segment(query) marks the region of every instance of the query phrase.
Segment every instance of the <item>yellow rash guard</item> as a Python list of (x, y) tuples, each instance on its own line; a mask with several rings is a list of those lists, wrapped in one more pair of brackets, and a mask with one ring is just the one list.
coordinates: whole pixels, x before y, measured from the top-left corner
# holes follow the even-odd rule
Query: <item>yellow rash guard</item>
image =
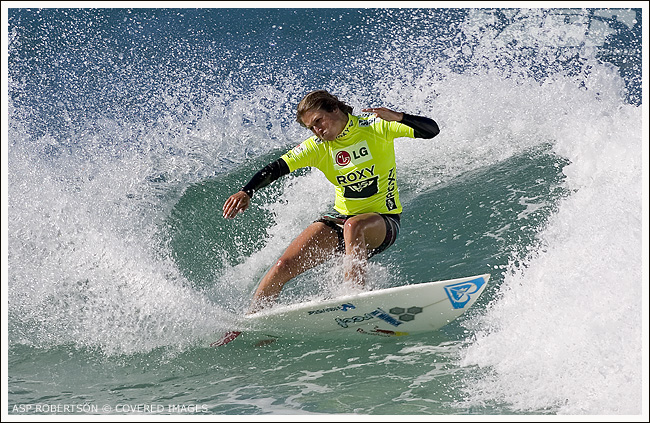
[(310, 167), (318, 168), (336, 188), (335, 208), (340, 214), (351, 215), (372, 212), (384, 214), (399, 214), (402, 210), (397, 187), (394, 145), (394, 138), (405, 137), (414, 138), (414, 129), (400, 122), (389, 122), (373, 116), (356, 116), (348, 114), (349, 120), (343, 131), (332, 141), (323, 141), (314, 135), (282, 156), (291, 172), (299, 168)]

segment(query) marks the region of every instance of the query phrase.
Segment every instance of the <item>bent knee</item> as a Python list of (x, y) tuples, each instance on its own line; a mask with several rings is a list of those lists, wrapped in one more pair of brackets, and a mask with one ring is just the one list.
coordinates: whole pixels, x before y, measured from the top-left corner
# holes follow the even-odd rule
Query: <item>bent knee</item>
[(351, 218), (347, 220), (344, 225), (344, 235), (350, 235), (357, 236), (363, 234), (378, 232), (381, 232), (385, 230), (385, 226), (383, 219), (380, 215), (376, 215), (368, 218), (360, 219)]
[(363, 222), (356, 220), (352, 219), (348, 219), (343, 226), (344, 234), (346, 237), (351, 236), (355, 237), (363, 233), (365, 226)]
[(281, 275), (285, 277), (293, 277), (301, 273), (301, 269), (305, 268), (305, 263), (298, 257), (282, 257), (278, 259), (270, 271), (277, 275)]
[(371, 248), (375, 248), (384, 240), (386, 233), (386, 225), (383, 218), (379, 214), (375, 217), (363, 219), (349, 219), (345, 222), (344, 229), (344, 235), (346, 242), (354, 242), (362, 240), (366, 242), (366, 247)]

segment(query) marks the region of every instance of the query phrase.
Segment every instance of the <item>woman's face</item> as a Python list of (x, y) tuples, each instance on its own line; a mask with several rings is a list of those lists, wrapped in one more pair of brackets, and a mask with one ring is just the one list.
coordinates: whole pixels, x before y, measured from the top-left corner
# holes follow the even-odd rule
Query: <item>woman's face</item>
[(316, 109), (317, 110), (309, 110), (304, 113), (301, 119), (304, 125), (314, 133), (319, 138), (326, 141), (332, 141), (343, 131), (348, 121), (348, 116), (339, 109), (332, 112), (325, 111)]

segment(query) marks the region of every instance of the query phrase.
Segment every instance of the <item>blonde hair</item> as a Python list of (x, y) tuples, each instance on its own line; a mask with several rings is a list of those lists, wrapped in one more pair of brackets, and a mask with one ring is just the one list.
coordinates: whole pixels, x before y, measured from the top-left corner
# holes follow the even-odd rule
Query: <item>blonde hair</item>
[(334, 112), (337, 108), (346, 114), (352, 114), (353, 108), (340, 100), (335, 96), (324, 90), (316, 90), (307, 94), (298, 104), (296, 118), (297, 122), (302, 126), (307, 126), (302, 122), (302, 117), (308, 110), (322, 110), (328, 112)]

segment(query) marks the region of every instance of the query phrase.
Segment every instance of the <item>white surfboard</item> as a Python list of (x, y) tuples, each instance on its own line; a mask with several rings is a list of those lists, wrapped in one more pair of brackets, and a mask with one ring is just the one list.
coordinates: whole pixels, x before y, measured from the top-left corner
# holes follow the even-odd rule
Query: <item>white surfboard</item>
[[(437, 330), (456, 319), (471, 307), (486, 287), (490, 274), (369, 291), (322, 301), (312, 301), (283, 306), (276, 306), (244, 317), (242, 324), (243, 331), (274, 338), (341, 337), (375, 336), (388, 337), (403, 336)], [(225, 345), (242, 333), (238, 331), (229, 333), (210, 345), (215, 346)]]

